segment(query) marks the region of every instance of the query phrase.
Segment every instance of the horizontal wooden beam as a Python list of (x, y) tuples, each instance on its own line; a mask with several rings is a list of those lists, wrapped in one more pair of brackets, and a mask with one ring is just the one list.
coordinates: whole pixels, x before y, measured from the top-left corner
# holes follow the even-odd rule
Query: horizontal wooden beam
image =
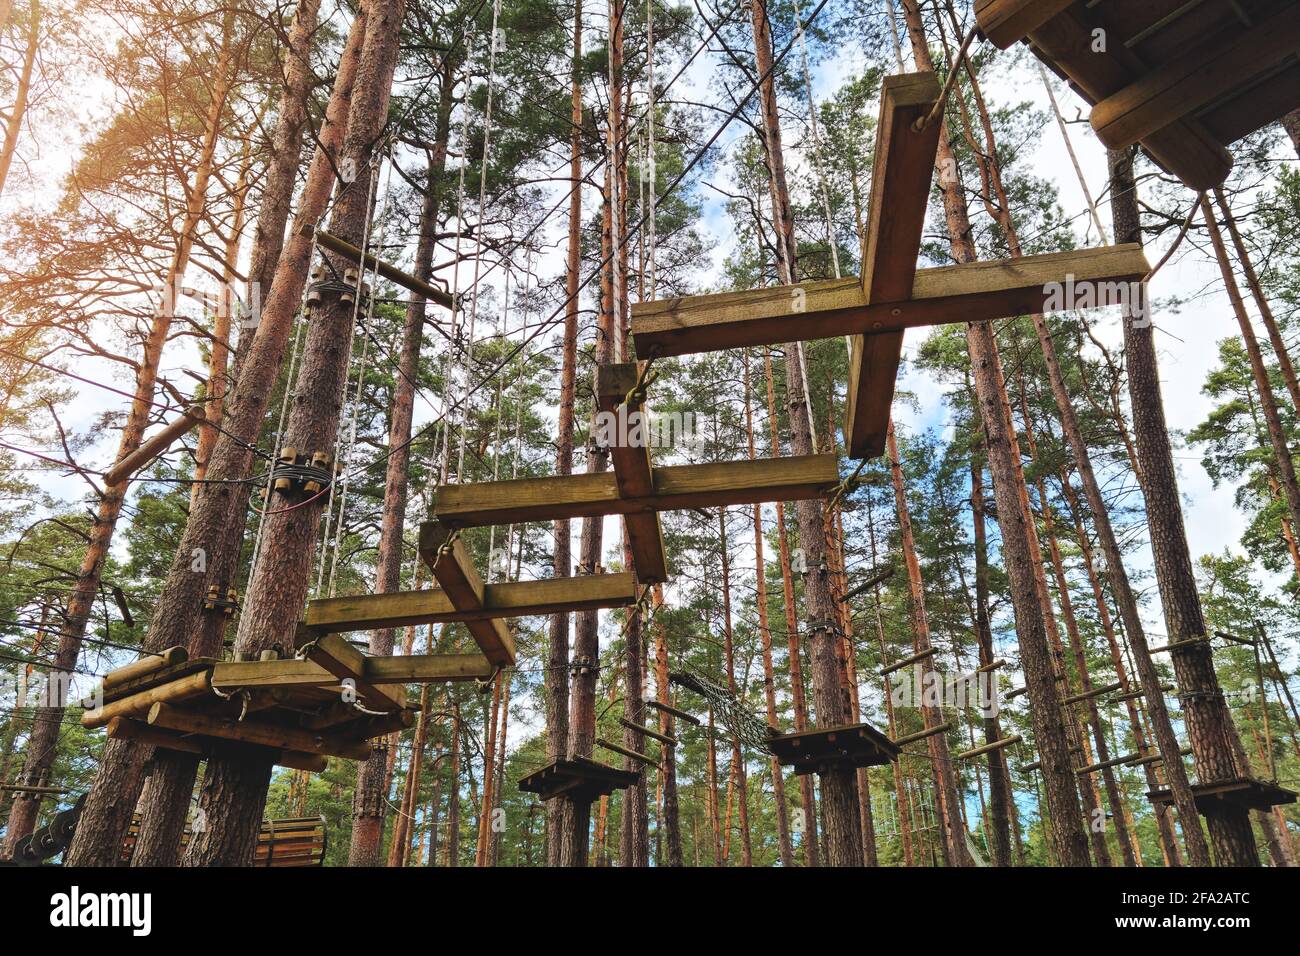
[(400, 700), (395, 700), (391, 690), (384, 690), (372, 685), (367, 676), (367, 656), (337, 634), (325, 634), (310, 639), (299, 649), (307, 659), (320, 666), (341, 682), (348, 680), (358, 696), (362, 698), (369, 709), (388, 709), (395, 704), (399, 710), (405, 705), (405, 693)]
[(625, 606), (635, 603), (637, 595), (636, 580), (631, 572), (484, 584), (484, 607), (469, 611), (457, 611), (441, 588), (331, 598), (309, 601), (306, 614), (306, 626), (317, 633), (333, 633), (489, 618), (509, 618)]
[[(108, 736), (114, 739), (129, 740), (165, 749), (207, 757), (220, 748), (207, 745), (202, 739), (150, 725), (139, 719), (117, 717), (110, 721), (107, 728)], [(318, 773), (323, 772), (328, 768), (328, 758), (320, 754), (272, 748), (270, 752), (277, 765)], [(231, 749), (238, 751), (240, 746), (231, 743)]]
[[(462, 541), (449, 525), (435, 521), (423, 523), (420, 528), (419, 549), (422, 558), (456, 610), (463, 612), (480, 611), (485, 607), (485, 586)], [(489, 661), (497, 667), (513, 666), (515, 659), (515, 645), (513, 635), (502, 619), (479, 619), (466, 620), (466, 627)], [(475, 484), (462, 487), (483, 487)]]
[(454, 298), (450, 293), (429, 284), (368, 253), (363, 256), (360, 249), (342, 239), (322, 230), (317, 230), (316, 237), (318, 245), (335, 253), (344, 256), (357, 263), (364, 261), (366, 268), (375, 270), (378, 274), (431, 301), (450, 309), (454, 308)]
[(1218, 31), (1206, 42), (1182, 53), (1095, 104), (1090, 121), (1100, 140), (1109, 148), (1120, 149), (1132, 145), (1183, 117), (1188, 116), (1262, 74), (1271, 71), (1281, 61), (1293, 56), (1300, 45), (1300, 4), (1291, 4), (1245, 31)]
[(997, 47), (1004, 50), (1009, 48), (1071, 5), (1075, 0), (975, 0), (974, 10), (979, 28), (986, 38)]
[(892, 740), (896, 746), (902, 746), (950, 731), (953, 727), (953, 722), (947, 722), (936, 726)]
[(869, 303), (856, 276), (734, 293), (686, 297), (632, 305), (632, 331), (638, 353), (671, 356), (862, 333), (873, 334), (929, 325), (986, 320), (1051, 311), (1118, 304), (1133, 291), (1126, 284), (1140, 281), (1151, 269), (1140, 244), (1126, 244), (917, 270), (909, 300)]
[(956, 754), (956, 759), (968, 759), (1001, 749), (1022, 742), (1022, 735), (1014, 735)]
[(390, 657), (372, 657), (367, 659), (366, 676), (375, 685), (483, 680), (492, 677), (496, 669), (483, 654), (435, 654), (431, 655), (406, 655)]
[(371, 748), (366, 742), (329, 735), (313, 733), (292, 727), (262, 724), (249, 720), (241, 721), (182, 710), (160, 702), (150, 709), (146, 723), (153, 727), (281, 749), (361, 760), (368, 759)]
[(688, 509), (816, 498), (830, 491), (840, 482), (836, 455), (814, 455), (760, 460), (660, 467), (654, 470), (655, 495), (645, 498), (619, 499), (613, 474), (594, 473), (483, 483), (439, 486), (435, 508), (438, 520), (454, 527), (487, 526), (628, 513)]

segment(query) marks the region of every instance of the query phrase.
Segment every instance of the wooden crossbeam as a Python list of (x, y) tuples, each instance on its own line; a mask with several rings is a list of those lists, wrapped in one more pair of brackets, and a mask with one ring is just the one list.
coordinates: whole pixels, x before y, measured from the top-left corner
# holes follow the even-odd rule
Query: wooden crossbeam
[(386, 278), (431, 301), (450, 309), (455, 309), (455, 299), (451, 294), (427, 283), (368, 253), (363, 255), (362, 250), (340, 238), (322, 230), (316, 230), (316, 240), (320, 246), (359, 263), (364, 262), (366, 269), (373, 269)]
[(320, 599), (309, 602), (306, 614), (306, 626), (319, 634), (487, 618), (507, 618), (624, 606), (635, 603), (637, 595), (636, 580), (631, 572), (623, 573), (484, 584), (484, 607), (466, 612), (458, 611), (441, 588)]
[(325, 634), (313, 639), (309, 636), (303, 647), (304, 654), (310, 661), (320, 666), (341, 681), (351, 681), (357, 693), (371, 709), (393, 703), (400, 709), (406, 704), (404, 692), (399, 700), (394, 700), (391, 692), (382, 690), (371, 683), (367, 675), (367, 656), (337, 634)]
[(654, 494), (643, 498), (619, 498), (614, 474), (596, 473), (482, 483), (439, 486), (435, 509), (438, 523), (457, 528), (549, 521), (557, 519), (798, 500), (818, 497), (832, 490), (839, 482), (837, 456), (829, 454), (663, 467), (653, 470)]
[[(596, 397), (600, 412), (613, 427), (606, 429), (614, 472), (616, 489), (620, 498), (645, 498), (654, 494), (654, 482), (649, 452), (649, 425), (642, 396), (629, 394), (637, 386), (641, 369), (636, 362), (599, 365), (596, 377)], [(638, 581), (643, 584), (662, 583), (668, 579), (667, 564), (659, 515), (655, 512), (632, 512), (624, 515), (625, 535)]]
[(974, 9), (978, 25), (987, 39), (1001, 49), (1007, 49), (1072, 4), (1075, 0), (975, 0)]
[(156, 703), (150, 708), (146, 722), (151, 727), (230, 740), (278, 749), (363, 760), (368, 758), (371, 749), (368, 743), (343, 737), (315, 733), (291, 727), (260, 724), (251, 720), (239, 721), (180, 709), (164, 703)]
[[(422, 523), (420, 530), (419, 549), (422, 558), (454, 607), (461, 612), (481, 611), (485, 605), (485, 586), (463, 544), (448, 525), (435, 521)], [(489, 662), (498, 667), (513, 666), (515, 659), (515, 644), (513, 635), (503, 620), (478, 618), (466, 620), (466, 626)], [(476, 484), (459, 487), (484, 487)]]
[(1120, 295), (1131, 292), (1124, 284), (1140, 281), (1151, 269), (1140, 244), (1121, 245), (917, 270), (910, 297), (896, 302), (868, 302), (857, 277), (849, 277), (732, 293), (665, 299), (632, 306), (632, 332), (638, 353), (671, 356), (862, 333), (879, 333), (937, 324), (990, 320), (1059, 309), (1055, 302), (1068, 274), (1077, 294), (1068, 307), (1099, 307), (1121, 303)]
[(1193, 114), (1218, 98), (1272, 70), (1276, 64), (1294, 55), (1300, 44), (1300, 5), (1291, 4), (1245, 31), (1221, 31), (1101, 100), (1093, 109), (1090, 121), (1100, 140), (1110, 148), (1123, 148), (1146, 138), (1176, 120)]
[[(933, 73), (924, 72), (889, 76), (883, 81), (868, 225), (863, 241), (861, 287), (866, 303), (906, 300), (912, 293), (940, 130), (938, 121), (916, 129), (940, 101), (941, 88)], [(903, 331), (851, 336), (845, 426), (846, 445), (852, 457), (874, 457), (883, 451), (903, 342)]]

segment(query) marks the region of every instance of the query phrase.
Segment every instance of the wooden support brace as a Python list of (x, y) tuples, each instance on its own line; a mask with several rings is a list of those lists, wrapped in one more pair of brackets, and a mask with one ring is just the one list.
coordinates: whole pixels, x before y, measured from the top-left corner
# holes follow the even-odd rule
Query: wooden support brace
[[(1157, 753), (1146, 757), (1132, 760), (1128, 765), (1133, 766), (1139, 766), (1161, 762), (1163, 761), (1163, 756)], [(1191, 747), (1180, 749), (1180, 756), (1190, 756), (1192, 752)]]
[(1021, 688), (1016, 688), (1010, 691), (1005, 695), (1005, 699), (1009, 701), (1027, 693), (1027, 687), (1019, 687)]
[(931, 647), (887, 666), (879, 671), (880, 676), (884, 677), (897, 671), (931, 657), (938, 653), (938, 647)]
[[(644, 362), (599, 365), (596, 376), (596, 394), (598, 406), (606, 427), (601, 430), (610, 450), (618, 497), (634, 499), (654, 496), (655, 490), (649, 452), (650, 424), (641, 396), (631, 394), (644, 372)], [(625, 534), (638, 581), (643, 584), (661, 583), (667, 580), (667, 563), (658, 513), (652, 512), (632, 512), (624, 515)]]
[(901, 746), (929, 738), (936, 735), (950, 731), (953, 727), (953, 722), (946, 722), (946, 723), (895, 739), (893, 742), (896, 746)]
[(642, 733), (649, 737), (669, 746), (677, 746), (679, 742), (675, 737), (661, 733), (657, 731), (641, 725), (620, 716), (620, 724), (625, 727)]
[[(924, 72), (887, 76), (883, 82), (867, 233), (863, 238), (861, 288), (866, 304), (904, 300), (912, 294), (941, 125), (935, 121), (918, 131), (914, 125), (928, 116), (941, 99), (941, 88), (933, 73)], [(844, 435), (849, 456), (856, 458), (873, 457), (883, 452), (903, 341), (903, 331), (851, 336)]]
[(1117, 766), (1127, 764), (1140, 758), (1141, 754), (1135, 753), (1128, 755), (1089, 765), (1081, 768), (1077, 768), (1075, 772), (1079, 775), (1087, 775)]
[(367, 674), (368, 657), (337, 634), (328, 634), (313, 637), (309, 631), (299, 631), (299, 648), (307, 659), (323, 668), (340, 681), (350, 681), (356, 692), (363, 699), (369, 709), (392, 709), (395, 704), (398, 709), (404, 708), (406, 701), (404, 689), (380, 689), (371, 683)]
[(431, 301), (450, 309), (455, 309), (454, 296), (399, 269), (367, 253), (363, 258), (361, 249), (323, 230), (316, 230), (316, 242), (322, 247), (359, 263), (364, 261), (366, 268), (376, 270), (378, 274)]
[(202, 405), (194, 405), (143, 443), (134, 451), (113, 465), (103, 476), (106, 486), (112, 486), (121, 482), (167, 450), (175, 440), (206, 419)]
[(989, 41), (1002, 50), (1009, 48), (1072, 4), (1075, 0), (976, 0), (974, 10), (980, 30)]
[(439, 524), (458, 528), (547, 521), (637, 512), (677, 510), (816, 498), (831, 491), (839, 484), (838, 457), (828, 454), (654, 468), (654, 496), (627, 499), (619, 498), (614, 474), (597, 473), (439, 486), (435, 508)]
[[(1140, 689), (1123, 694), (1115, 696), (1108, 699), (1107, 703), (1112, 705), (1144, 697), (1146, 692)], [(1160, 690), (1166, 693), (1174, 689), (1174, 685), (1170, 684), (1160, 685)]]
[[(108, 737), (116, 739), (130, 740), (164, 749), (193, 754), (204, 757), (210, 756), (212, 749), (197, 738), (154, 727), (138, 719), (118, 717), (108, 723)], [(279, 749), (272, 752), (277, 765), (317, 773), (324, 772), (328, 767), (328, 760), (324, 755)]]
[(330, 735), (316, 734), (296, 728), (227, 719), (178, 709), (167, 704), (159, 703), (149, 709), (147, 723), (153, 727), (275, 748), (360, 760), (368, 759), (371, 749), (368, 743)]
[[(480, 611), (485, 607), (485, 587), (462, 542), (449, 526), (440, 522), (426, 522), (421, 525), (419, 547), (421, 557), (429, 567), (434, 577), (456, 609), (463, 612)], [(490, 663), (498, 667), (513, 666), (515, 659), (515, 638), (501, 619), (479, 619), (466, 621), (467, 628)]]
[(1015, 735), (969, 750), (956, 754), (956, 759), (966, 759), (978, 756), (1022, 742), (1022, 735)]
[(1096, 687), (1089, 691), (1069, 696), (1065, 698), (1060, 702), (1063, 704), (1073, 704), (1107, 694), (1119, 689), (1123, 686), (1119, 681), (1099, 687)]
[(130, 680), (133, 680), (188, 660), (188, 652), (185, 647), (176, 646), (159, 653), (144, 655), (134, 662), (112, 670), (105, 674), (102, 681), (102, 688), (106, 693)]
[(999, 659), (987, 665), (984, 665), (976, 669), (976, 673), (986, 673), (994, 671), (1006, 666), (1007, 662), (1003, 659)]

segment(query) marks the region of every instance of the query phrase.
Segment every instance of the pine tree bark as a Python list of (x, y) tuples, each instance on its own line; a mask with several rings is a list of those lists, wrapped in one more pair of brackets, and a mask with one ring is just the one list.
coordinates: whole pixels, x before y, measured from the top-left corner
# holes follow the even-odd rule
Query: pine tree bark
[[(720, 549), (722, 570), (721, 584), (724, 632), (724, 654), (728, 685), (728, 689), (733, 696), (739, 698), (738, 687), (735, 676), (735, 653), (731, 601), (731, 566), (729, 550), (729, 539), (726, 518), (726, 508), (719, 508)], [(741, 859), (743, 867), (752, 867), (752, 849), (748, 810), (748, 788), (744, 753), (739, 738), (733, 737), (732, 761), (734, 782), (738, 809), (738, 821), (741, 839)]]
[[(1142, 487), (1156, 574), (1170, 643), (1190, 642), (1170, 652), (1183, 704), (1183, 715), (1201, 784), (1237, 778), (1247, 771), (1238, 764), (1233, 745), (1236, 732), (1214, 668), (1186, 537), (1168, 431), (1165, 420), (1152, 327), (1149, 316), (1124, 309), (1124, 332), (1135, 440), (1144, 478)], [(1260, 865), (1247, 810), (1224, 806), (1205, 816), (1218, 865), (1253, 866)], [(1132, 166), (1133, 151), (1109, 151), (1114, 232), (1117, 243), (1141, 242), (1141, 221)], [(1194, 865), (1201, 865), (1194, 847), (1199, 829), (1196, 816), (1180, 810), (1188, 851)], [(1142, 668), (1146, 649), (1134, 641), (1134, 662)], [(1168, 757), (1164, 762), (1173, 784), (1179, 769)], [(1161, 706), (1164, 702), (1148, 691), (1148, 706)]]
[[(7, 113), (3, 145), (0, 145), (0, 194), (2, 194), (16, 150), (17, 142), (26, 115), (36, 55), (39, 45), (41, 21), (41, 8), (39, 0), (32, 0), (29, 18), (26, 48), (15, 85), (13, 102)], [(8, 19), (7, 10), (6, 15), (0, 18), (0, 28), (5, 26)]]
[(1296, 109), (1284, 116), (1281, 122), (1284, 128), (1289, 136), (1298, 155), (1300, 155), (1300, 109)]
[[(1009, 580), (1023, 665), (1050, 816), (1052, 843), (1063, 866), (1088, 866), (1087, 840), (1082, 825), (1066, 727), (1057, 688), (1037, 578), (1030, 519), (1024, 507), (1027, 493), (1006, 401), (1006, 390), (994, 333), (988, 323), (968, 323), (967, 338), (986, 441), (1003, 542), (1003, 556)], [(959, 264), (977, 259), (965, 197), (956, 185), (940, 183), (953, 256)], [(910, 39), (918, 68), (934, 70), (917, 0), (902, 0)], [(959, 169), (946, 128), (940, 134), (937, 169)]]
[[(675, 758), (675, 748), (665, 744), (661, 777), (663, 804), (661, 822), (666, 835), (667, 865), (671, 867), (683, 867), (683, 852)], [(663, 585), (655, 584), (653, 598), (655, 610), (655, 667), (657, 700), (672, 705), (671, 685), (669, 679), (669, 657), (665, 624), (659, 612), (663, 605)], [(659, 717), (659, 732), (670, 737), (674, 736), (674, 719), (671, 714), (661, 711)]]
[[(246, 479), (252, 471), (253, 449), (270, 399), (306, 279), (312, 239), (297, 227), (282, 257), (262, 256), (263, 269), (250, 271), (250, 299), (259, 297), (273, 271), (280, 285), (273, 284), (255, 330), (240, 341), (235, 360), (234, 382), (207, 473), (210, 483), (202, 485), (151, 618), (143, 649), (155, 652), (180, 644), (189, 644), (192, 656), (209, 656), (220, 650), (227, 619), (221, 611), (203, 612), (202, 602), (209, 583), (224, 595), (234, 576), (251, 488), (244, 483), (215, 483), (217, 479)], [(70, 865), (114, 866), (143, 785), (145, 767), (153, 748), (110, 739), (105, 747), (94, 787), (88, 795), (68, 857)], [(307, 60), (315, 32), (318, 1), (301, 3), (290, 39), (295, 53), (289, 60), (286, 89), (256, 232), (260, 243), (281, 241), (290, 201), (312, 76)], [(300, 203), (297, 224), (314, 224), (323, 212), (334, 182), (334, 160), (347, 117), (366, 20), (364, 5), (352, 25)], [(196, 763), (166, 769), (171, 782), (156, 789), (150, 805), (166, 803), (172, 821), (188, 812)], [(162, 765), (174, 762), (172, 755), (159, 752)], [(255, 242), (253, 264), (258, 262), (260, 244)]]
[[(308, 587), (316, 534), (323, 498), (297, 500), (270, 498), (264, 519), (262, 552), (252, 579), (236, 641), (236, 651), (253, 656), (291, 637)], [(341, 155), (363, 173), (340, 190), (331, 219), (330, 232), (355, 245), (364, 245), (363, 235), (371, 210), (370, 195), (372, 151), (386, 120), (405, 0), (376, 0), (371, 4), (350, 116)], [(353, 309), (337, 292), (325, 292), (309, 323), (297, 388), (284, 443), (309, 453), (324, 452), (333, 458), (349, 364)], [(267, 761), (210, 759), (200, 801), (210, 825), (191, 840), (185, 855), (185, 865), (242, 865), (252, 860), (271, 770)], [(353, 264), (335, 255), (330, 262), (339, 275)]]
[[(120, 437), (116, 461), (120, 461), (139, 447), (155, 406), (154, 397), (162, 354), (172, 322), (175, 298), (183, 283), (206, 204), (208, 186), (213, 174), (215, 153), (232, 76), (233, 15), (228, 13), (223, 22), (222, 44), (214, 70), (214, 86), (205, 121), (204, 132), (191, 179), (186, 189), (186, 207), (161, 291), (161, 301), (153, 313), (143, 339), (132, 402)], [(52, 673), (71, 673), (75, 668), (85, 631), (99, 593), (104, 565), (129, 487), (129, 479), (104, 487), (89, 530), (88, 541), (63, 617), (63, 625), (52, 660)], [(45, 780), (56, 757), (64, 713), (67, 683), (59, 681), (52, 699), (36, 708), (19, 784), (34, 786)], [(40, 803), (39, 794), (22, 794), (10, 808), (5, 843), (10, 856), (17, 841), (33, 832)], [(120, 840), (116, 857), (106, 861), (108, 866), (120, 862)]]

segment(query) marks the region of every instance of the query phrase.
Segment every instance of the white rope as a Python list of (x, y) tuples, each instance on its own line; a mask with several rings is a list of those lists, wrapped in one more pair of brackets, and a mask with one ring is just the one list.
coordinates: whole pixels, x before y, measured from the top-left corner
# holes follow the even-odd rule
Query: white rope
[[(450, 394), (451, 378), (460, 378), (461, 364), (458, 356), (452, 360), (459, 339), (460, 317), (461, 309), (459, 281), (461, 244), (463, 233), (465, 180), (468, 161), (468, 132), (470, 109), (469, 95), (465, 95), (463, 103), (461, 137), (461, 156), (458, 174), (456, 217), (457, 223), (453, 251), (453, 268), (451, 285), (454, 305), (451, 328), (451, 345), (448, 351), (446, 389)], [(466, 41), (465, 84), (467, 91), (472, 83), (472, 71), (474, 36), (471, 32)], [(448, 481), (449, 444), (450, 427), (444, 429), (442, 439), (442, 481)], [(466, 383), (469, 374), (466, 369), (465, 374)], [(452, 408), (452, 404), (448, 404), (447, 411)]]
[(647, 115), (648, 122), (647, 131), (648, 140), (646, 160), (646, 171), (642, 178), (647, 181), (648, 191), (647, 220), (648, 230), (647, 255), (648, 272), (647, 286), (648, 296), (651, 301), (656, 300), (656, 274), (655, 257), (657, 237), (656, 228), (656, 188), (657, 184), (656, 155), (657, 102), (653, 8), (654, 0), (647, 0), (646, 7), (648, 95), (649, 101)]
[(610, 234), (611, 315), (612, 353), (614, 363), (622, 362), (623, 329), (621, 255), (621, 212), (622, 200), (620, 186), (619, 143), (616, 134), (621, 119), (615, 104), (616, 81), (613, 52), (616, 36), (621, 29), (618, 19), (617, 0), (608, 0), (609, 25), (608, 32), (608, 116), (607, 157), (609, 174)]
[[(475, 324), (479, 299), (482, 258), (482, 238), (486, 191), (487, 172), (490, 159), (490, 153), (496, 58), (498, 47), (498, 25), (501, 6), (500, 0), (494, 0), (492, 25), (489, 46), (489, 62), (486, 105), (485, 109), (483, 150), (480, 165), (480, 178), (478, 202), (479, 223), (475, 233), (474, 271), (471, 308), (467, 331), (467, 341), (464, 365), (467, 390), (472, 365), (475, 337)], [(469, 413), (467, 395), (461, 409), (461, 425), (458, 443), (457, 478), (458, 483), (463, 473), (465, 449), (465, 426)]]

